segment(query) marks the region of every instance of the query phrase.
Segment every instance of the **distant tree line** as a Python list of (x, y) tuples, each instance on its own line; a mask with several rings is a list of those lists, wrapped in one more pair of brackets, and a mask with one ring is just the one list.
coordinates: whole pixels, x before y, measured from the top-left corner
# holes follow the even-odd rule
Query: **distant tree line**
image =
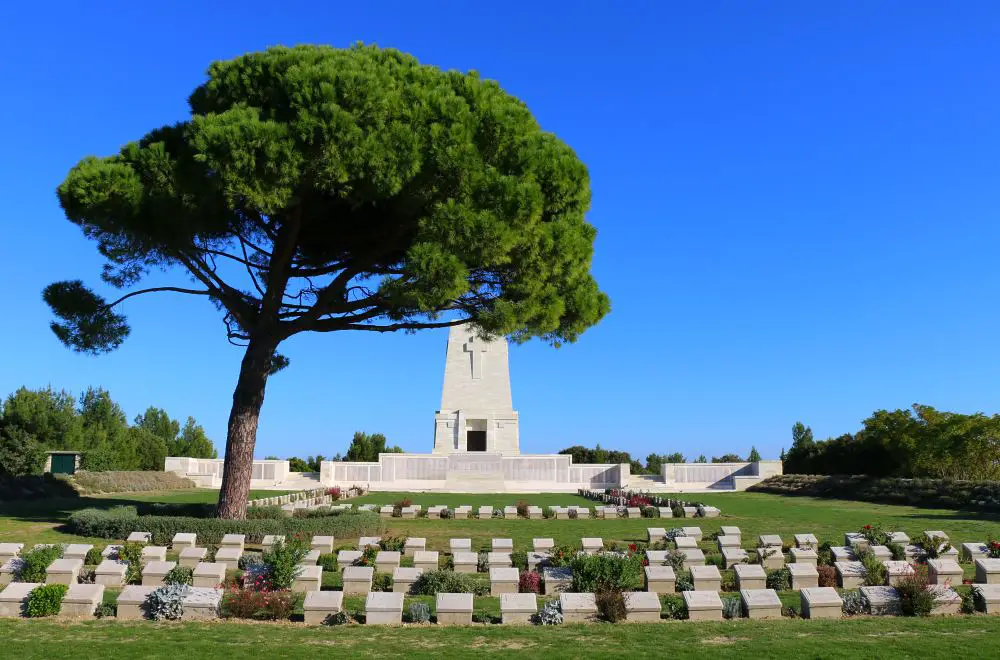
[[(604, 449), (598, 444), (593, 449), (577, 445), (563, 449), (558, 453), (571, 455), (575, 464), (609, 464), (628, 463), (631, 467), (631, 474), (660, 474), (662, 465), (672, 463), (686, 463), (687, 459), (682, 453), (678, 452), (663, 454), (650, 453), (646, 458), (645, 464), (638, 460), (632, 458), (629, 452)], [(726, 454), (722, 456), (711, 458), (712, 463), (755, 461), (761, 460), (760, 456), (755, 447), (752, 447), (748, 458), (744, 459), (736, 454)], [(698, 463), (709, 463), (708, 459), (703, 454), (693, 462)]]
[(118, 470), (163, 470), (165, 456), (186, 456), (200, 458), (217, 458), (217, 452), (201, 426), (190, 416), (183, 426), (162, 409), (151, 406), (129, 424), (124, 411), (103, 388), (88, 388), (78, 401), (66, 391), (57, 391), (51, 388), (32, 390), (22, 387), (5, 399), (0, 406), (0, 474), (19, 476), (39, 473), (43, 470), (47, 451), (61, 450), (82, 452), (82, 468), (95, 471)]
[(863, 421), (861, 431), (815, 442), (811, 428), (798, 421), (792, 428), (792, 447), (783, 454), (784, 472), (789, 474), (854, 475), (862, 474), (877, 477), (932, 477), (971, 480), (1000, 480), (1000, 415), (966, 414), (939, 411), (929, 406), (914, 404), (911, 409), (879, 410)]
[[(377, 462), (379, 453), (404, 453), (399, 446), (387, 446), (388, 442), (386, 437), (380, 433), (368, 434), (358, 430), (354, 435), (345, 455), (338, 454), (328, 459), (322, 455), (310, 456), (305, 459), (295, 456), (288, 458), (290, 472), (319, 472), (321, 464), (325, 460), (338, 461), (367, 462)], [(268, 456), (265, 460), (280, 460), (275, 456)]]

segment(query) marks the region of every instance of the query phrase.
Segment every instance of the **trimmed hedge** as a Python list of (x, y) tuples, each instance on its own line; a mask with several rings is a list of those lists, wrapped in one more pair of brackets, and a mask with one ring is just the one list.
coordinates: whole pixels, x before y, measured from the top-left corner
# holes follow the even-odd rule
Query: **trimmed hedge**
[(968, 481), (945, 479), (917, 478), (913, 479), (893, 478), (876, 478), (863, 475), (802, 475), (792, 474), (771, 477), (748, 488), (747, 491), (785, 495), (856, 500), (934, 508), (945, 508), (1000, 511), (1000, 481)]
[(196, 487), (195, 482), (171, 472), (145, 471), (79, 471), (71, 478), (82, 491), (92, 493), (107, 493), (191, 489)]
[(196, 533), (201, 544), (218, 544), (226, 533), (245, 534), (249, 543), (260, 543), (265, 535), (283, 535), (301, 533), (307, 535), (332, 535), (338, 537), (355, 537), (365, 535), (381, 535), (382, 523), (377, 513), (347, 510), (337, 515), (306, 519), (290, 517), (240, 520), (163, 515), (140, 515), (133, 505), (108, 509), (83, 509), (72, 514), (68, 522), (69, 531), (77, 535), (113, 539), (125, 539), (131, 532), (151, 532), (155, 544), (168, 545), (176, 533), (187, 532)]

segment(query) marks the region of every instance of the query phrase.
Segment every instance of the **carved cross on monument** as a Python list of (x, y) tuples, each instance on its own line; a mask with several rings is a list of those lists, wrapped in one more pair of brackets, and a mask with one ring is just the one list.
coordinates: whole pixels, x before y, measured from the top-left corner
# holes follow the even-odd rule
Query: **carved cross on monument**
[(472, 379), (481, 379), (482, 375), (482, 368), (483, 354), (489, 350), (489, 345), (483, 342), (477, 341), (475, 337), (470, 337), (469, 341), (464, 344), (463, 348), (465, 352), (471, 353), (472, 367)]

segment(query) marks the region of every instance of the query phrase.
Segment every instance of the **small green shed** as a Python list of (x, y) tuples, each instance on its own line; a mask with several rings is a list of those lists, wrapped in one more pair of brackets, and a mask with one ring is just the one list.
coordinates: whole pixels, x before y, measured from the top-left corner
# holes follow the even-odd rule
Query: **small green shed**
[(45, 469), (45, 473), (62, 474), (66, 474), (71, 475), (75, 473), (79, 466), (82, 453), (74, 451), (48, 451)]

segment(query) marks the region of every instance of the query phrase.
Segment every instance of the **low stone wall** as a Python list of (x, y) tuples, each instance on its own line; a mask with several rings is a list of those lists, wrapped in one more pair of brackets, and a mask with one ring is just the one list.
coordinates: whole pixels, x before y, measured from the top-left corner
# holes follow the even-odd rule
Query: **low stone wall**
[[(224, 459), (201, 459), (185, 457), (166, 457), (164, 471), (173, 472), (180, 476), (193, 480), (199, 487), (212, 488), (220, 488), (224, 464)], [(290, 470), (288, 460), (254, 460), (252, 469), (251, 488), (263, 488), (272, 487), (288, 479)]]
[(782, 474), (782, 462), (778, 460), (765, 461), (722, 463), (670, 463), (661, 465), (661, 473), (665, 486), (673, 486), (681, 490), (704, 489), (716, 488), (721, 489), (742, 490), (769, 477)]
[(324, 485), (346, 487), (357, 485), (376, 491), (526, 492), (574, 492), (581, 488), (611, 488), (627, 486), (631, 470), (628, 464), (595, 464), (575, 465), (570, 455), (522, 455), (508, 456), (486, 452), (448, 455), (428, 454), (380, 454), (378, 462), (346, 462), (326, 461), (321, 464), (320, 480)]

